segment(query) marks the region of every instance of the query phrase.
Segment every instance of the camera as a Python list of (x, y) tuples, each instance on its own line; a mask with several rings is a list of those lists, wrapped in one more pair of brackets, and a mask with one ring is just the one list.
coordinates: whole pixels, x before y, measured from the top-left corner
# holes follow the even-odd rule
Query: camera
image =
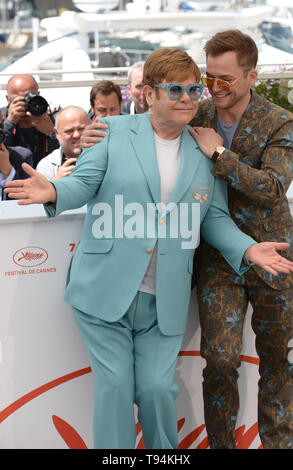
[(24, 100), (26, 104), (26, 111), (29, 111), (32, 115), (37, 116), (41, 116), (46, 113), (49, 105), (48, 104), (46, 100), (41, 96), (34, 92), (29, 92), (24, 98)]

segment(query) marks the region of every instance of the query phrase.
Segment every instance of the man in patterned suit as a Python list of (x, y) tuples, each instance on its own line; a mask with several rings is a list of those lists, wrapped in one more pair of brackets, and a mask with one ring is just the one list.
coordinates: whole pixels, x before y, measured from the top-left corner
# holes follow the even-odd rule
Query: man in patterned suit
[[(196, 257), (198, 298), (202, 335), (201, 354), (207, 360), (203, 386), (206, 425), (211, 448), (235, 448), (234, 432), (239, 405), (237, 382), (245, 314), (249, 301), (253, 307), (252, 326), (256, 336), (256, 349), (260, 359), (258, 409), (259, 434), (264, 448), (293, 448), (293, 365), (290, 361), (293, 333), (293, 274), (274, 277), (255, 266), (241, 277), (234, 273), (217, 250), (203, 242)], [(191, 132), (205, 155), (214, 161), (213, 174), (228, 183), (229, 207), (231, 217), (241, 230), (259, 241), (282, 241), (293, 242), (293, 222), (286, 195), (293, 173), (293, 115), (250, 90), (257, 80), (257, 47), (252, 39), (235, 29), (215, 34), (206, 44), (205, 49), (207, 62), (206, 75), (201, 81), (209, 88), (212, 98), (202, 102), (192, 124), (195, 130)]]

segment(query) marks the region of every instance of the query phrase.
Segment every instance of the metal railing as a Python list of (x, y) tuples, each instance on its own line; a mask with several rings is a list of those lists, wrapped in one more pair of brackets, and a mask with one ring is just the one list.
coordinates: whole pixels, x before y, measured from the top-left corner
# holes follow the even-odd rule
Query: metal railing
[[(25, 71), (29, 74), (39, 76), (39, 88), (49, 88), (86, 87), (91, 86), (97, 82), (97, 80), (107, 77), (119, 85), (127, 85), (127, 73), (130, 67), (116, 67), (112, 68), (95, 68), (84, 70), (65, 70), (59, 69), (49, 70), (35, 70)], [(287, 63), (285, 64), (262, 64), (258, 65), (259, 72), (258, 79), (261, 80), (274, 80), (293, 79), (293, 63)], [(62, 79), (62, 74), (84, 74), (93, 73), (96, 78), (88, 80), (72, 80)], [(0, 76), (9, 78), (12, 74), (4, 71), (0, 72)], [(292, 68), (292, 70), (282, 70), (280, 71), (266, 70), (269, 69), (278, 68)], [(205, 64), (200, 64), (199, 67), (203, 73), (205, 69)], [(1, 90), (6, 89), (6, 83), (1, 83), (0, 88)], [(47, 77), (52, 75), (52, 80), (42, 80), (42, 77)], [(53, 76), (60, 76), (60, 78), (54, 80)], [(119, 76), (120, 73), (123, 76)]]

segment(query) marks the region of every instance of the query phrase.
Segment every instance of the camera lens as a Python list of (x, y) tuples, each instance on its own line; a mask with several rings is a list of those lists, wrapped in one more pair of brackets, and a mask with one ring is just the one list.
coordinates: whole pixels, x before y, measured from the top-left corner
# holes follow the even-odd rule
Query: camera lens
[(39, 116), (45, 114), (48, 108), (48, 104), (46, 100), (41, 96), (33, 92), (29, 92), (24, 98), (24, 99), (26, 103), (26, 110), (30, 112), (32, 115)]

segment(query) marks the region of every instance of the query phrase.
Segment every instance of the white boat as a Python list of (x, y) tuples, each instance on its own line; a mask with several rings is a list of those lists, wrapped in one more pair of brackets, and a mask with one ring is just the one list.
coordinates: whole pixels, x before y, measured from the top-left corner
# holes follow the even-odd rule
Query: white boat
[[(225, 2), (218, 2), (221, 11), (194, 10), (183, 12), (178, 10), (180, 2), (176, 0), (134, 0), (126, 5), (127, 10), (111, 11), (121, 3), (117, 0), (105, 1), (76, 0), (75, 4), (85, 12), (66, 11), (57, 17), (52, 17), (41, 20), (40, 27), (46, 30), (48, 43), (35, 49), (4, 69), (0, 74), (0, 83), (3, 89), (7, 81), (7, 77), (19, 73), (34, 71), (36, 77), (40, 82), (40, 77), (37, 72), (48, 68), (48, 64), (55, 64), (55, 68), (60, 70), (59, 76), (62, 81), (90, 81), (95, 79), (89, 55), (89, 34), (94, 35), (95, 41), (95, 50), (99, 51), (99, 35), (103, 32), (113, 31), (113, 34), (118, 31), (126, 37), (132, 32), (136, 32), (146, 38), (148, 34), (162, 46), (180, 46), (186, 49), (198, 64), (204, 64), (203, 47), (205, 40), (217, 31), (230, 28), (238, 28), (251, 34), (259, 45), (260, 53), (260, 63), (280, 63), (293, 62), (292, 56), (259, 41), (258, 32), (258, 26), (264, 18), (271, 18), (274, 13), (274, 7), (264, 5), (247, 8), (230, 9), (224, 7)], [(73, 102), (73, 88), (48, 89), (44, 93), (53, 107), (58, 102), (62, 107)], [(86, 107), (88, 102), (89, 86), (74, 94), (74, 100)], [(4, 91), (0, 99), (0, 105), (5, 104)], [(98, 11), (102, 9), (104, 13), (97, 13), (93, 12), (94, 7)], [(202, 2), (188, 2), (195, 5)]]

